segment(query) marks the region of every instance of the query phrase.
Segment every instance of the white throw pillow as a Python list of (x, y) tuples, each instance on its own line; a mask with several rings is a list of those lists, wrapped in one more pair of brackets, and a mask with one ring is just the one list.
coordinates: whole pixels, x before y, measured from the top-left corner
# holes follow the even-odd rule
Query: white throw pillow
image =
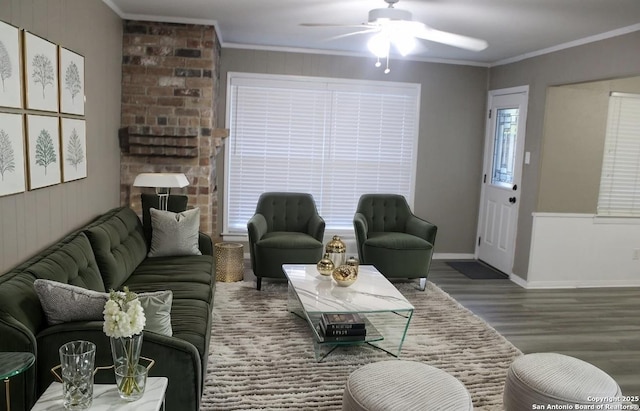
[(152, 208), (150, 210), (152, 233), (152, 238), (150, 250), (148, 257), (174, 256), (193, 255), (201, 255), (198, 244), (200, 217), (200, 209), (196, 208), (177, 213), (159, 210)]

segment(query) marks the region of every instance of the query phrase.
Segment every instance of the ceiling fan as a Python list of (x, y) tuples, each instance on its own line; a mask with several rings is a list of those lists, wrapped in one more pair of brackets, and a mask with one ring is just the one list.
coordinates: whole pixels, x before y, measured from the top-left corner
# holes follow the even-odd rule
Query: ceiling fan
[(387, 58), (387, 68), (384, 73), (389, 73), (388, 62), (391, 45), (403, 56), (409, 54), (414, 47), (417, 39), (423, 39), (473, 51), (482, 51), (488, 46), (487, 41), (475, 38), (439, 30), (432, 28), (421, 22), (413, 20), (411, 12), (393, 7), (400, 0), (383, 0), (388, 4), (388, 8), (377, 8), (369, 11), (368, 22), (357, 25), (352, 25), (321, 23), (304, 23), (300, 26), (315, 27), (350, 27), (357, 28), (361, 30), (334, 37), (333, 39), (359, 34), (376, 33), (368, 42), (368, 46), (371, 52), (378, 57), (376, 66), (380, 66), (379, 58), (383, 58)]

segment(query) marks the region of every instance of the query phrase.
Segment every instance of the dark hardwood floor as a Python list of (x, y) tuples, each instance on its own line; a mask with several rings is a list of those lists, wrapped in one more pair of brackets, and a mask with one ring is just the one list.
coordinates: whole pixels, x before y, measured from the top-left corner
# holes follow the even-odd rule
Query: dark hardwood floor
[(556, 352), (576, 357), (593, 364), (605, 371), (617, 381), (625, 395), (640, 395), (640, 288), (594, 288), (535, 290), (527, 290), (508, 280), (471, 280), (450, 267), (443, 261), (438, 260), (432, 263), (429, 279), (467, 308), (487, 322), (524, 353), (541, 352)]

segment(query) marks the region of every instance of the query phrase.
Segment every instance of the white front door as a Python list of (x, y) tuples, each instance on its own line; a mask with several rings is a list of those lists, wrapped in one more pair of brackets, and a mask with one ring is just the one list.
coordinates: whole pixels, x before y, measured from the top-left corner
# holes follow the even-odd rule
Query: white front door
[(528, 86), (490, 91), (488, 97), (489, 110), (486, 129), (485, 150), (476, 254), (478, 259), (507, 274), (512, 274), (520, 195), (522, 190), (521, 183), (522, 168), (524, 160), (524, 148), (528, 92)]

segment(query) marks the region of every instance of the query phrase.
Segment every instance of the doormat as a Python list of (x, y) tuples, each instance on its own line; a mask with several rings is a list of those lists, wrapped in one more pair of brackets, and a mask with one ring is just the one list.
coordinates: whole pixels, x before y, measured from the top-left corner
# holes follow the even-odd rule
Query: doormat
[(447, 264), (470, 279), (508, 279), (509, 277), (505, 274), (479, 261), (449, 261)]

